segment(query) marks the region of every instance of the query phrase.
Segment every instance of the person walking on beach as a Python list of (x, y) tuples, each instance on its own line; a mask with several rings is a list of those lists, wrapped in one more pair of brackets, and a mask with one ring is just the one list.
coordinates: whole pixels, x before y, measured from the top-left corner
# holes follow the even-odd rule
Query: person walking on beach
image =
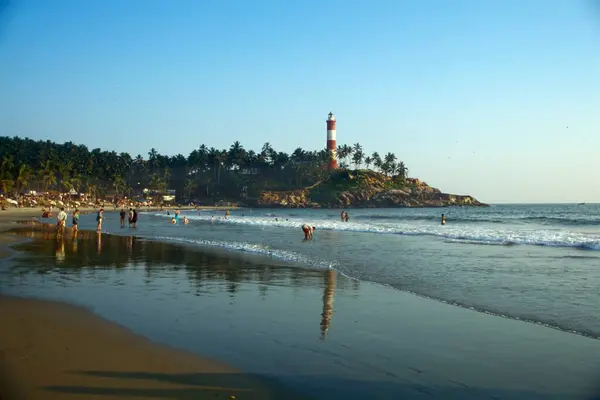
[(130, 228), (133, 223), (133, 208), (131, 208), (129, 210), (128, 221)]
[(59, 212), (57, 215), (57, 233), (61, 234), (64, 232), (67, 216), (66, 212), (64, 211), (64, 207), (61, 207)]
[(100, 232), (102, 228), (103, 216), (103, 208), (102, 208), (98, 211), (96, 220), (97, 222), (97, 231)]
[(125, 227), (125, 223), (126, 213), (124, 209), (122, 208), (120, 212), (120, 220), (121, 228), (123, 228)]
[(73, 235), (74, 236), (76, 236), (78, 231), (79, 213), (79, 209), (78, 211), (77, 207), (73, 213), (72, 219)]
[(308, 225), (309, 224), (303, 224), (302, 227), (302, 229), (304, 233), (304, 239), (307, 240), (312, 239), (313, 237), (313, 233), (316, 228), (316, 227)]

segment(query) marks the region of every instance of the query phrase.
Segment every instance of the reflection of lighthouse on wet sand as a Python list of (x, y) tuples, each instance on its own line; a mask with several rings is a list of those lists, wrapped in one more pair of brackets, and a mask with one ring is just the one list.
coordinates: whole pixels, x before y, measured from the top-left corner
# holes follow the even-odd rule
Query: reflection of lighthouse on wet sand
[(327, 333), (330, 326), (333, 312), (333, 302), (335, 290), (336, 278), (336, 271), (329, 269), (325, 274), (325, 281), (323, 299), (323, 306), (322, 317), (320, 325), (321, 331), (321, 339), (325, 339), (327, 337)]

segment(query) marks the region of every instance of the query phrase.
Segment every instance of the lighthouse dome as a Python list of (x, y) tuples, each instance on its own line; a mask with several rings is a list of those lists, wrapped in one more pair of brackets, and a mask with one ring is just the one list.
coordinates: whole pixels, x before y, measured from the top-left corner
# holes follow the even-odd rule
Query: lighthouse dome
[(334, 114), (332, 113), (334, 112), (330, 112), (328, 115), (328, 121), (335, 121), (336, 119)]

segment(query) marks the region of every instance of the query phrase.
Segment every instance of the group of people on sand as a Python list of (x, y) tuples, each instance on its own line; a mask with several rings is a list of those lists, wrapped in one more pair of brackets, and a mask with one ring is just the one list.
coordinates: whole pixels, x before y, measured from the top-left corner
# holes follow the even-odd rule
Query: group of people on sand
[(137, 210), (131, 207), (127, 213), (123, 207), (120, 212), (120, 222), (121, 228), (125, 228), (125, 222), (126, 218), (128, 219), (129, 227), (135, 228), (137, 227), (138, 215)]

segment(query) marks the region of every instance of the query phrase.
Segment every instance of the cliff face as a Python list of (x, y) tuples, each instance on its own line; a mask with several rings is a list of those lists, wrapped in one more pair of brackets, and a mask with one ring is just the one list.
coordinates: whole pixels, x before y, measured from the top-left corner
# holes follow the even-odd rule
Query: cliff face
[(388, 207), (436, 207), (459, 206), (489, 206), (480, 202), (471, 196), (443, 193), (438, 189), (431, 187), (424, 182), (413, 178), (401, 179), (388, 177), (382, 174), (372, 171), (361, 170), (359, 171), (340, 171), (332, 174), (330, 178), (310, 188), (301, 189), (290, 191), (263, 191), (253, 206), (266, 207), (304, 208), (309, 207), (356, 207), (365, 208)]

